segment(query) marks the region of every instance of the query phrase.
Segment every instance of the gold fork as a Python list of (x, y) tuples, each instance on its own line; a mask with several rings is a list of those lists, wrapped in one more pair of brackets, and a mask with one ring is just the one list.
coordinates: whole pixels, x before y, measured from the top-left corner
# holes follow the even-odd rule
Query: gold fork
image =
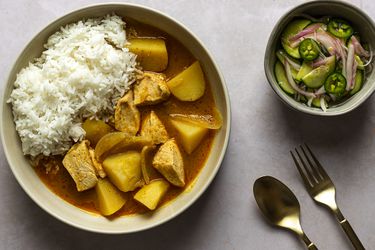
[[(337, 205), (335, 196), (336, 192), (335, 187), (332, 181), (315, 156), (307, 145), (305, 143), (306, 152), (303, 146), (300, 146), (300, 151), (295, 148), (295, 152), (298, 157), (298, 161), (295, 155), (291, 150), (290, 152), (297, 168), (302, 178), (306, 188), (311, 197), (318, 203), (326, 206), (331, 209), (346, 234), (352, 243), (355, 249), (365, 249), (361, 242), (355, 233), (353, 229), (349, 223), (344, 217), (339, 209)], [(301, 155), (299, 151), (303, 152)]]

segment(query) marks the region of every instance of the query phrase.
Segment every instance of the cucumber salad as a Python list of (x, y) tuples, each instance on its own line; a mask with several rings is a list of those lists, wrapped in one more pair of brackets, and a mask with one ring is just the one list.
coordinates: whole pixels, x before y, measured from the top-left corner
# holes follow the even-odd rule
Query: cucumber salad
[(326, 111), (329, 106), (352, 96), (360, 90), (364, 82), (365, 75), (372, 70), (372, 53), (366, 44), (362, 43), (359, 34), (353, 28), (350, 23), (343, 19), (339, 18), (324, 17), (320, 19), (310, 18), (301, 18), (295, 19), (288, 24), (282, 33), (281, 38), (281, 48), (275, 53), (278, 59), (275, 65), (275, 73), (277, 81), (282, 89), (296, 100)]

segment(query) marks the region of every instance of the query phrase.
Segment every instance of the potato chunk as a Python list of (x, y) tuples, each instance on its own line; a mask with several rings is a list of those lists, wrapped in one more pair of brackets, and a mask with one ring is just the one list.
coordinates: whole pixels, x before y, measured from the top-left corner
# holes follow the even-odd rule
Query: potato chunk
[(112, 183), (119, 189), (124, 192), (132, 191), (138, 187), (143, 185), (142, 173), (140, 164), (141, 158), (140, 153), (133, 151), (129, 151), (127, 152), (109, 156), (103, 161), (103, 165), (104, 169)]
[(182, 156), (180, 152), (177, 144), (174, 137), (166, 142), (160, 147), (153, 160), (153, 167), (156, 169), (172, 184), (179, 187), (183, 187), (185, 184), (185, 180), (184, 165)]
[(143, 120), (141, 129), (140, 134), (142, 136), (148, 138), (150, 138), (154, 144), (160, 144), (166, 142), (169, 138), (168, 133), (165, 127), (154, 111), (151, 111), (149, 115)]
[(98, 182), (95, 188), (98, 200), (99, 210), (100, 211), (102, 215), (106, 216), (110, 215), (114, 213), (123, 207), (126, 202), (126, 200), (121, 192), (107, 179), (103, 179), (99, 178)]
[(144, 72), (143, 77), (138, 83), (134, 85), (134, 105), (151, 105), (159, 103), (165, 100), (170, 96), (170, 92), (168, 87), (166, 81), (164, 74), (162, 74), (151, 72)]
[(77, 191), (83, 191), (92, 188), (96, 185), (98, 180), (96, 174), (95, 169), (92, 162), (89, 151), (89, 143), (88, 139), (76, 144), (67, 152), (62, 162), (64, 166), (67, 170), (73, 179), (76, 184)]
[(204, 75), (199, 62), (197, 61), (176, 76), (167, 82), (167, 84), (170, 90), (175, 97), (182, 101), (194, 101), (202, 97), (205, 91), (205, 82)]
[(168, 55), (165, 42), (163, 39), (149, 38), (136, 38), (128, 40), (130, 44), (128, 48), (131, 52), (137, 55), (137, 60), (143, 68), (145, 70), (160, 72), (164, 71), (167, 67), (168, 63)]
[(139, 129), (140, 125), (140, 113), (134, 104), (133, 97), (133, 91), (129, 90), (120, 100), (118, 100), (115, 110), (115, 128), (120, 131), (128, 133), (130, 135), (136, 135)]
[(96, 145), (99, 140), (105, 135), (111, 132), (112, 128), (102, 120), (94, 120), (86, 119), (82, 126), (83, 129), (85, 130), (86, 134), (85, 138), (89, 140), (91, 144), (92, 145)]
[(201, 127), (189, 122), (176, 120), (172, 119), (171, 122), (176, 129), (179, 133), (184, 150), (189, 154), (193, 152), (200, 143), (206, 134), (207, 134), (208, 130), (207, 128)]
[(134, 195), (134, 199), (141, 203), (151, 210), (154, 210), (157, 206), (162, 198), (168, 190), (168, 189), (170, 185), (167, 181), (160, 179), (159, 180), (155, 180), (153, 181), (149, 184), (144, 186)]

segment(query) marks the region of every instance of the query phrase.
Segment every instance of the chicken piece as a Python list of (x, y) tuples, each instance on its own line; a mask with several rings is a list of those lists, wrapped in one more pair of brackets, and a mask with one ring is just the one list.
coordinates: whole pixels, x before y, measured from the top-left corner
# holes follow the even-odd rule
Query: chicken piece
[(156, 169), (172, 184), (179, 187), (183, 187), (185, 184), (185, 180), (184, 166), (183, 159), (177, 144), (174, 137), (166, 142), (160, 147), (153, 160), (153, 167)]
[(164, 74), (149, 72), (145, 72), (143, 79), (139, 83), (134, 86), (134, 105), (149, 105), (156, 104), (165, 100), (170, 96), (170, 91), (167, 85)]
[(97, 161), (96, 157), (95, 156), (95, 150), (91, 148), (89, 148), (89, 151), (92, 162), (94, 167), (96, 171), (96, 175), (102, 177), (100, 178), (105, 178), (106, 176), (106, 172), (105, 172), (101, 163)]
[(133, 97), (133, 93), (130, 89), (120, 100), (118, 100), (115, 111), (115, 128), (120, 131), (128, 133), (130, 135), (136, 135), (139, 129), (140, 125), (140, 113), (134, 104)]
[(83, 191), (92, 188), (96, 185), (98, 181), (92, 161), (90, 156), (89, 149), (89, 143), (88, 139), (83, 141), (72, 146), (72, 147), (65, 156), (62, 162), (64, 166), (67, 170), (75, 182), (78, 191)]
[(154, 111), (150, 111), (152, 112), (143, 120), (141, 128), (140, 135), (151, 139), (151, 141), (155, 144), (160, 144), (166, 142), (169, 138), (168, 133), (165, 127)]

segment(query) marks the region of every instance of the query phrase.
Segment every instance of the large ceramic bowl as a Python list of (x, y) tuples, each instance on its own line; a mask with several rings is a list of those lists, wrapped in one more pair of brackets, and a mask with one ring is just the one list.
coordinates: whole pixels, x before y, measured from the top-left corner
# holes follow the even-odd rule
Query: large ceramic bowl
[(303, 14), (307, 14), (311, 16), (333, 16), (345, 18), (347, 20), (353, 25), (355, 30), (359, 31), (362, 40), (369, 44), (371, 49), (375, 49), (375, 25), (371, 18), (364, 12), (360, 9), (346, 2), (342, 1), (322, 0), (324, 1), (313, 1), (301, 4), (290, 10), (279, 19), (272, 32), (269, 38), (265, 54), (264, 65), (266, 76), (272, 88), (284, 103), (296, 110), (309, 114), (325, 116), (333, 116), (347, 113), (355, 109), (371, 96), (375, 89), (375, 69), (367, 76), (362, 89), (352, 97), (330, 108), (325, 112), (318, 108), (310, 107), (302, 103), (298, 102), (284, 92), (280, 87), (277, 82), (274, 71), (274, 66), (277, 59), (275, 53), (280, 46), (280, 37), (282, 32), (288, 23), (294, 18)]
[[(112, 4), (100, 4), (79, 9), (60, 18), (50, 24), (32, 39), (20, 55), (10, 72), (1, 103), (1, 137), (5, 153), (10, 167), (19, 183), (25, 191), (39, 206), (52, 215), (62, 221), (78, 228), (101, 233), (129, 233), (147, 229), (165, 222), (173, 218), (185, 210), (201, 196), (215, 176), (221, 164), (227, 147), (230, 131), (230, 103), (224, 80), (218, 68), (210, 54), (197, 37), (181, 24), (175, 20), (155, 10), (138, 5), (116, 3)], [(105, 15), (112, 12), (158, 28), (172, 35), (189, 49), (194, 56), (200, 61), (204, 72), (211, 85), (216, 104), (223, 116), (224, 122), (222, 129), (216, 135), (211, 152), (205, 165), (194, 184), (185, 192), (172, 201), (151, 214), (141, 215), (124, 216), (110, 221), (104, 217), (81, 210), (60, 198), (47, 188), (41, 181), (22, 153), (20, 141), (13, 122), (11, 106), (6, 103), (12, 90), (16, 74), (34, 58), (39, 56), (48, 37), (62, 26), (85, 18)]]

